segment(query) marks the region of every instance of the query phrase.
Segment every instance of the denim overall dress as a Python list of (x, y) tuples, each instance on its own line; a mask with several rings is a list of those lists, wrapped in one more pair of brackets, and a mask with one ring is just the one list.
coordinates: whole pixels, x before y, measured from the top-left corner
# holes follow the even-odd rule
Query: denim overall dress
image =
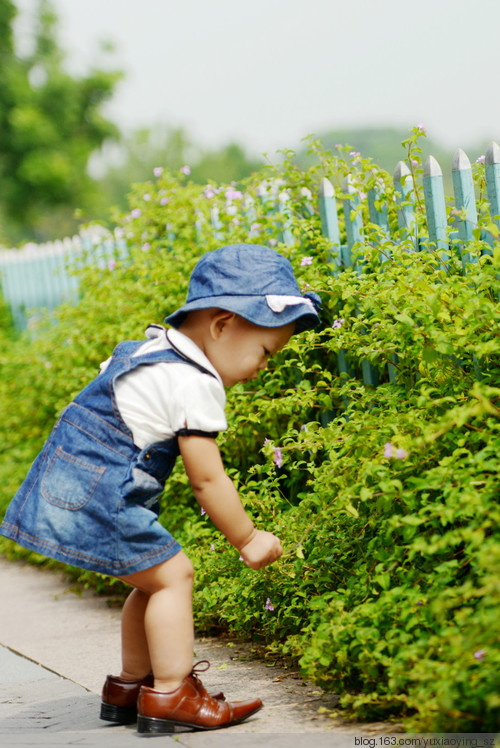
[(23, 483), (9, 505), (0, 533), (27, 548), (72, 565), (110, 575), (119, 576), (134, 573), (167, 560), (182, 548), (158, 520), (160, 495), (179, 453), (177, 437), (151, 444), (141, 450), (134, 444), (131, 432), (121, 418), (115, 401), (115, 381), (138, 366), (159, 363), (181, 363), (198, 369), (209, 376), (214, 374), (170, 349), (133, 356), (144, 341), (124, 341), (117, 346), (106, 370), (98, 375), (64, 410)]

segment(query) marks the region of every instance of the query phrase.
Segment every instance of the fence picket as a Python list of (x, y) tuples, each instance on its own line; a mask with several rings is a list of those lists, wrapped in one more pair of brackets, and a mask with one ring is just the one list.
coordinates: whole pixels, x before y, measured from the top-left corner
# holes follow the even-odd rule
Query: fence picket
[[(368, 207), (370, 222), (378, 226), (382, 237), (386, 238), (390, 238), (390, 232), (388, 216), (388, 208), (387, 204), (382, 202), (379, 191), (375, 188), (371, 188), (368, 192), (367, 198), (368, 200)], [(386, 245), (385, 249), (380, 248), (379, 257), (381, 264), (389, 260), (389, 256)]]
[(434, 245), (443, 263), (446, 263), (449, 259), (449, 246), (447, 236), (447, 220), (442, 171), (437, 161), (433, 156), (429, 156), (425, 162), (423, 178), (424, 196), (429, 236), (429, 243)]
[(458, 212), (463, 213), (464, 217), (455, 219), (458, 226), (458, 232), (461, 243), (461, 254), (463, 268), (465, 272), (468, 263), (473, 262), (475, 258), (466, 249), (467, 243), (473, 239), (473, 232), (476, 227), (478, 222), (474, 188), (471, 164), (469, 159), (465, 152), (461, 149), (457, 149), (452, 164), (452, 175), (455, 199), (455, 207)]
[(344, 267), (353, 267), (352, 251), (353, 245), (362, 240), (362, 219), (360, 213), (360, 199), (359, 194), (352, 183), (352, 178), (349, 174), (343, 181), (342, 190), (344, 195), (343, 204), (347, 245), (342, 247), (342, 257)]
[(490, 145), (485, 155), (485, 171), (488, 197), (490, 208), (490, 212), (492, 220), (500, 230), (500, 147), (494, 140)]
[(318, 195), (318, 202), (320, 218), (322, 230), (322, 234), (331, 241), (332, 247), (329, 252), (330, 259), (335, 265), (336, 269), (340, 268), (342, 263), (341, 254), (340, 235), (337, 206), (334, 187), (326, 177), (321, 180)]
[(398, 208), (398, 224), (402, 238), (412, 238), (415, 249), (417, 246), (414, 234), (416, 226), (416, 221), (414, 205), (414, 196), (415, 194), (413, 181), (410, 170), (402, 160), (397, 165), (394, 172), (393, 178), (396, 194), (396, 200)]

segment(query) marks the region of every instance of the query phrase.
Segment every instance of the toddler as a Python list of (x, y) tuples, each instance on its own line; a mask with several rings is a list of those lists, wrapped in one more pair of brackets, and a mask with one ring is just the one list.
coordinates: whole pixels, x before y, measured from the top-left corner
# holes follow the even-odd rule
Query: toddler
[(201, 257), (191, 276), (186, 304), (164, 320), (174, 329), (151, 325), (145, 342), (121, 342), (96, 377), (63, 412), (10, 505), (0, 531), (25, 547), (67, 563), (117, 577), (133, 588), (124, 605), (122, 617), (122, 671), (120, 676), (107, 676), (102, 692), (101, 719), (119, 723), (138, 722), (138, 732), (172, 732), (176, 726), (194, 729), (213, 729), (235, 725), (261, 709), (261, 699), (228, 703), (221, 693), (208, 695), (192, 662), (194, 639), (192, 611), (193, 566), (177, 541), (158, 521), (160, 495), (177, 456), (181, 455), (195, 498), (250, 568), (258, 570), (278, 559), (283, 551), (277, 536), (255, 527), (243, 508), (234, 485), (225, 472), (215, 438), (226, 426), (224, 388), (256, 378), (270, 357), (286, 344), (291, 335), (318, 323), (316, 294), (301, 295), (290, 262), (273, 250), (262, 246), (241, 244), (224, 247)]

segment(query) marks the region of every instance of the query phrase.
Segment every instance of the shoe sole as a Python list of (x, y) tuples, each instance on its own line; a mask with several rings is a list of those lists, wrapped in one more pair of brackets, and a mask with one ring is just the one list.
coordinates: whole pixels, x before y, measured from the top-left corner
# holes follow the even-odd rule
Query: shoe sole
[(137, 710), (133, 707), (122, 707), (102, 702), (101, 704), (100, 719), (105, 721), (112, 722), (116, 724), (131, 724), (137, 721)]
[(138, 733), (160, 734), (173, 733), (176, 727), (185, 728), (198, 731), (209, 730), (217, 730), (236, 725), (244, 721), (258, 712), (263, 706), (259, 707), (243, 717), (239, 719), (223, 724), (211, 726), (206, 726), (173, 720), (167, 720), (151, 717), (147, 717), (142, 715), (138, 715), (137, 720), (137, 729)]

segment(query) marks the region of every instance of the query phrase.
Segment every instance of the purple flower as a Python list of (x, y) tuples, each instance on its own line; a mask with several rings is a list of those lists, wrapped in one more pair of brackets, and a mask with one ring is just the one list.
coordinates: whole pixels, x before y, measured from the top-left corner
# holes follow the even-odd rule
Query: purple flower
[(242, 194), (240, 190), (235, 190), (233, 187), (229, 187), (226, 191), (225, 196), (227, 200), (237, 200), (242, 198)]
[(216, 194), (213, 187), (211, 185), (207, 185), (204, 190), (203, 194), (205, 198), (209, 199), (213, 198)]
[(476, 163), (483, 164), (485, 163), (485, 155), (482, 155), (477, 158)]
[(274, 455), (273, 460), (275, 465), (280, 469), (283, 463), (283, 459), (281, 449), (278, 447), (274, 449)]
[(311, 256), (306, 256), (302, 258), (300, 265), (302, 266), (306, 266), (311, 265), (313, 261), (313, 257)]
[(149, 242), (145, 242), (142, 246), (142, 250), (145, 252), (149, 251), (150, 247), (151, 246)]
[(267, 598), (265, 606), (265, 610), (274, 611), (274, 607), (271, 602), (270, 599), (271, 598)]
[(338, 328), (340, 329), (345, 321), (345, 319), (344, 318), (335, 319), (332, 325), (333, 328)]
[(201, 508), (201, 516), (204, 516), (206, 514), (206, 510), (202, 507)]
[(214, 552), (215, 548), (215, 547), (213, 543), (212, 543), (210, 547), (212, 551), (213, 550)]
[(360, 156), (360, 152), (356, 151), (350, 151), (349, 154), (351, 157), (355, 158)]
[(155, 167), (153, 171), (155, 177), (160, 177), (163, 171), (163, 167)]
[(414, 168), (418, 168), (419, 166), (419, 162), (417, 160), (413, 159), (412, 159), (411, 163)]
[(111, 272), (114, 271), (114, 270), (116, 266), (116, 261), (113, 259), (108, 261), (108, 268)]
[(191, 174), (191, 170), (189, 166), (190, 165), (185, 165), (181, 167), (179, 171), (185, 175), (187, 176)]
[(387, 442), (384, 446), (384, 457), (390, 459), (392, 458), (400, 460), (404, 459), (408, 456), (408, 452), (401, 448), (395, 449), (391, 442)]
[(141, 216), (142, 212), (139, 208), (138, 208), (131, 210), (131, 214), (132, 218), (137, 218)]
[(485, 655), (487, 654), (487, 650), (483, 649), (477, 650), (479, 651), (474, 652), (474, 658), (480, 661), (484, 659)]
[(147, 193), (143, 195), (143, 200), (146, 201), (150, 201), (151, 197), (152, 196), (148, 193)]
[(163, 197), (160, 202), (161, 207), (162, 206), (165, 206), (170, 200), (170, 198), (168, 197)]
[(426, 129), (423, 123), (418, 123), (416, 127), (425, 135), (426, 133)]

